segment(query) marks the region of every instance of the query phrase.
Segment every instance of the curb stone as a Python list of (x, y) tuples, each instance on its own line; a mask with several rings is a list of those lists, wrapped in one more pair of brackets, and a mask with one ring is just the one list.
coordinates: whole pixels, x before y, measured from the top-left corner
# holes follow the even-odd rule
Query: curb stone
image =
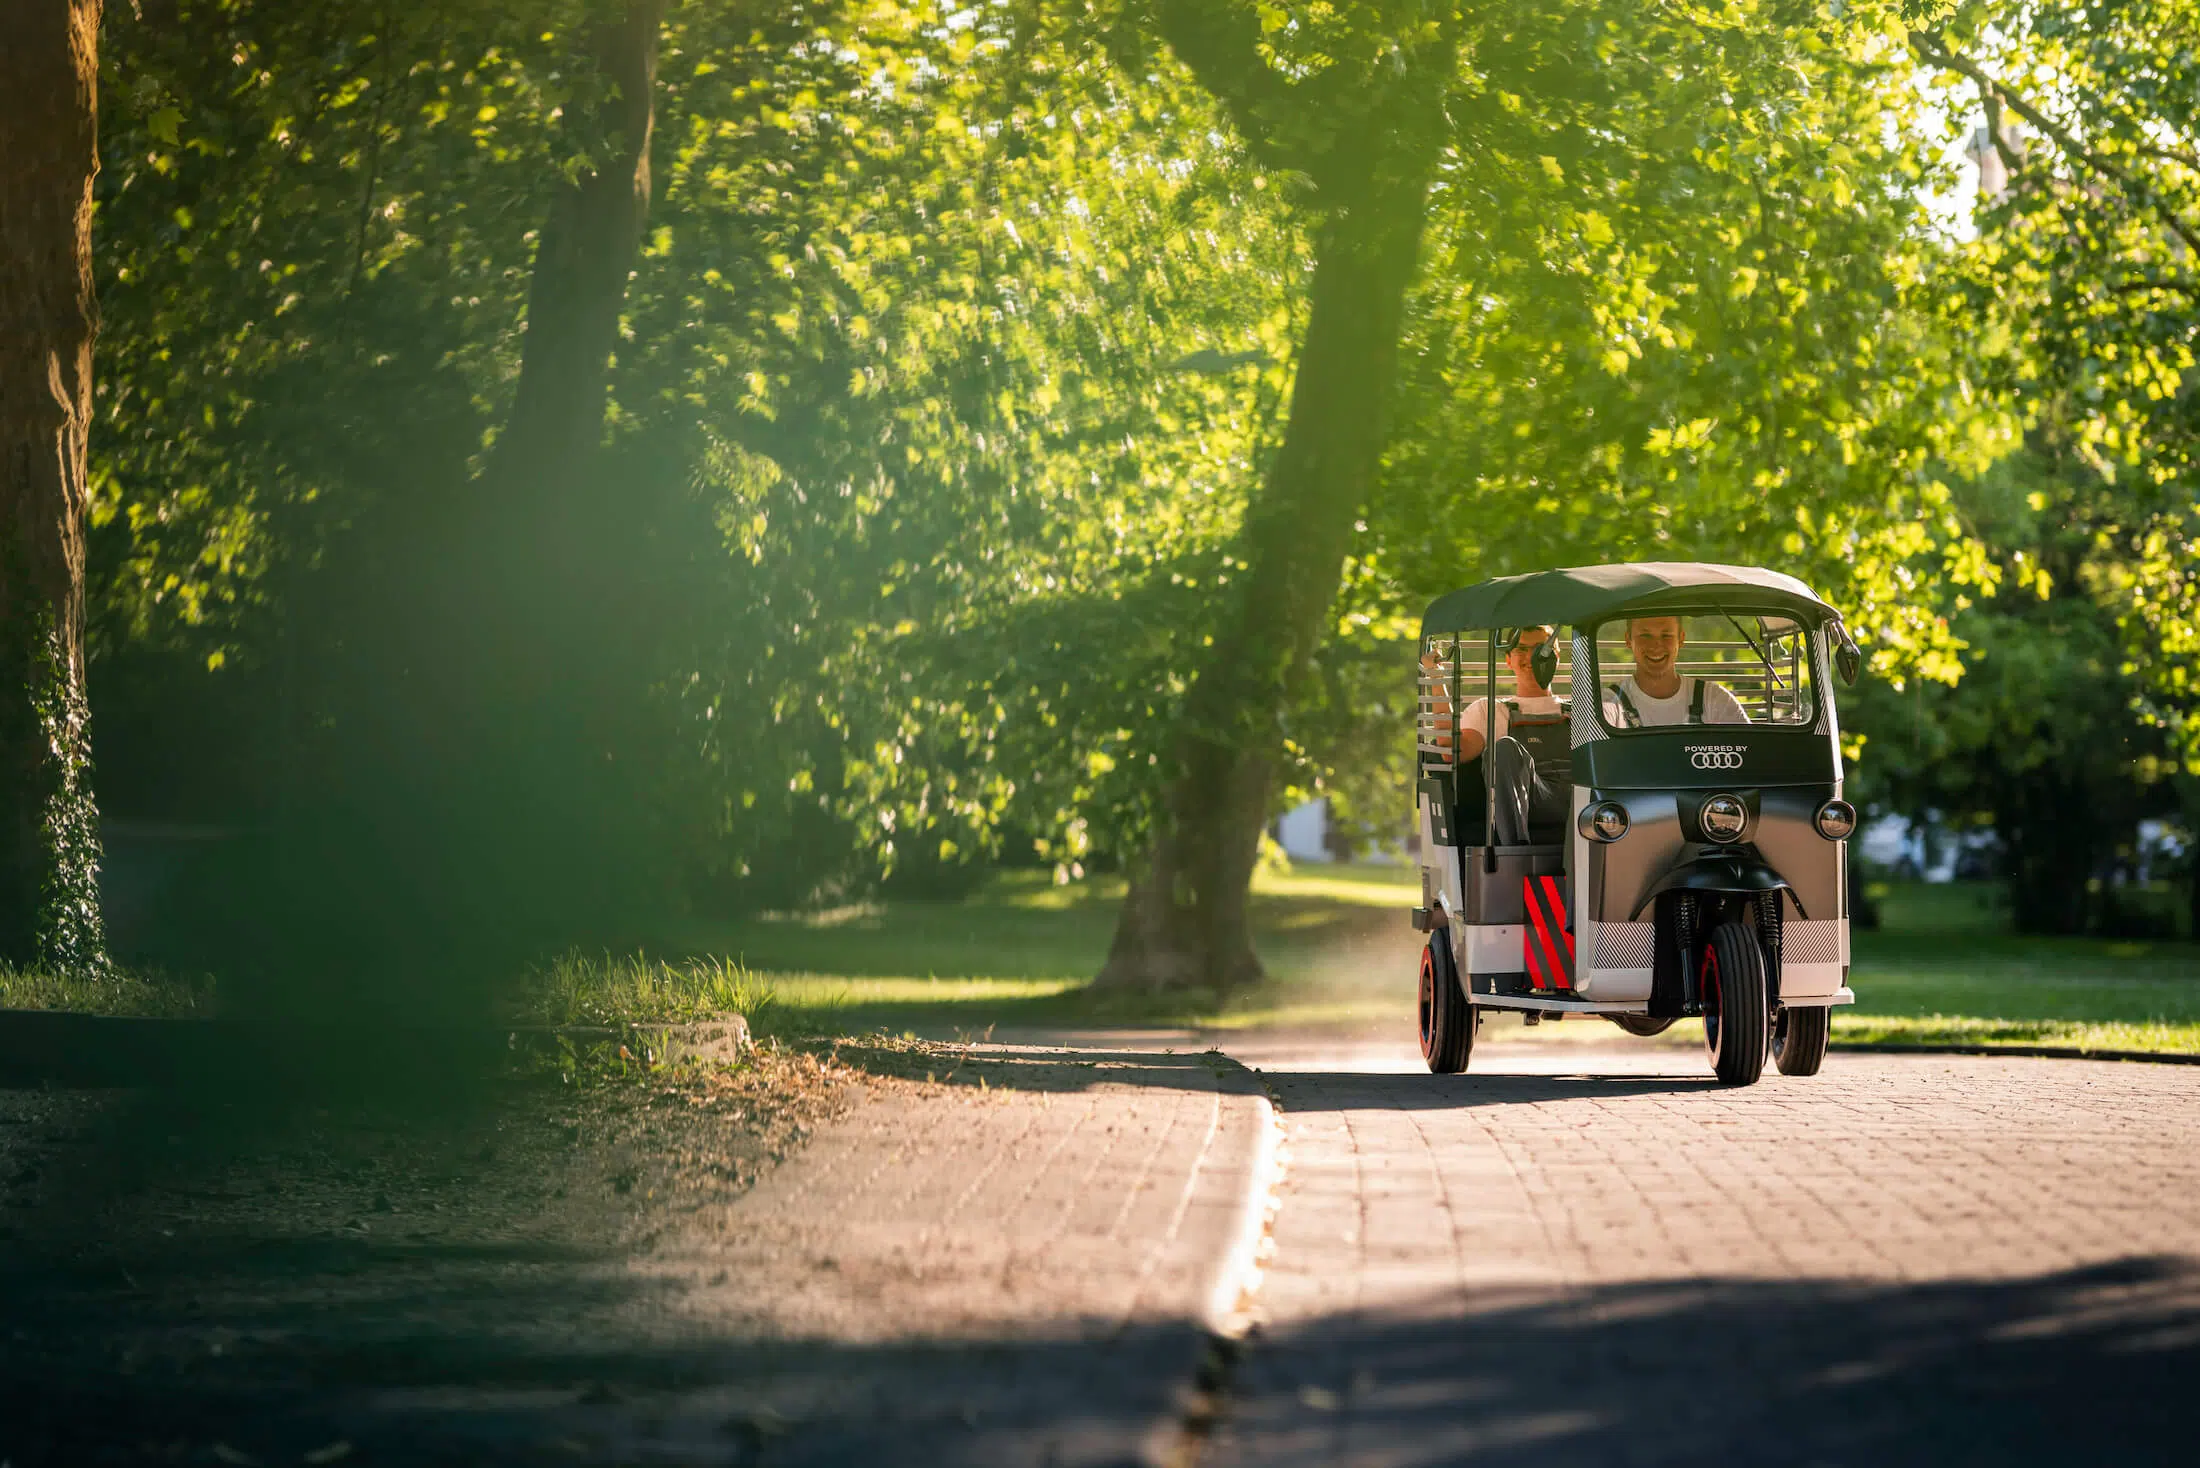
[(2111, 1062), (2134, 1062), (2185, 1065), (2200, 1065), (2200, 1054), (2188, 1053), (2090, 1049), (2062, 1046), (1963, 1044), (1915, 1044), (1880, 1042), (1845, 1042), (1835, 1039), (1831, 1050), (1861, 1053), (1982, 1056), (1987, 1057), (2005, 1056), (2066, 1059)]
[[(1171, 1413), (1147, 1435), (1139, 1455), (1144, 1468), (1187, 1468), (1198, 1459), (1216, 1386), (1208, 1380), (1211, 1360), (1229, 1360), (1229, 1351), (1250, 1324), (1245, 1304), (1261, 1283), (1261, 1260), (1280, 1176), (1278, 1165), (1280, 1120), (1267, 1089), (1249, 1067), (1218, 1050), (1207, 1055), (1226, 1064), (1209, 1065), (1221, 1097), (1242, 1100), (1228, 1156), (1204, 1156), (1198, 1173), (1211, 1174), (1236, 1195), (1223, 1204), (1230, 1212), (1223, 1226), (1223, 1247), (1212, 1260), (1199, 1296), (1203, 1306), (1185, 1340), (1182, 1357), (1172, 1365)], [(1223, 1132), (1226, 1117), (1218, 1112), (1216, 1132)]]

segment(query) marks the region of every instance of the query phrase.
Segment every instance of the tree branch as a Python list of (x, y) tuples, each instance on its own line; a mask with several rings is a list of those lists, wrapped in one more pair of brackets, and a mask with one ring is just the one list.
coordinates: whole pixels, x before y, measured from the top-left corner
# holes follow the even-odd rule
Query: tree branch
[(2200, 155), (2188, 149), (2180, 149), (2156, 144), (2136, 143), (2132, 146), (2136, 153), (2180, 164), (2200, 173)]
[(1981, 99), (1986, 115), (1989, 142), (2002, 165), (2005, 178), (2013, 183), (2018, 171), (2020, 160), (2008, 145), (2005, 136), (2006, 126), (2004, 120), (2001, 95), (1997, 87), (1981, 84), (1980, 89)]
[(1273, 166), (1304, 169), (1305, 161), (1275, 138), (1270, 124), (1277, 108), (1290, 100), (1291, 85), (1268, 65), (1258, 51), (1261, 32), (1257, 10), (1237, 0), (1153, 0), (1150, 11), (1157, 32), (1200, 84), (1222, 103), (1245, 142)]
[(2033, 103), (1998, 81), (1967, 57), (1948, 48), (1937, 32), (1914, 32), (1911, 38), (1921, 57), (1929, 63), (1967, 77), (1999, 97), (2002, 102), (2049, 139), (2067, 157), (2115, 183), (2158, 216), (2195, 256), (2200, 256), (2200, 235), (2175, 211), (2159, 200), (2146, 180), (2090, 148)]
[(2200, 295), (2200, 281), (2179, 278), (2146, 276), (2103, 283), (2103, 288), (2114, 294), (2163, 293), (2180, 294), (2190, 297)]

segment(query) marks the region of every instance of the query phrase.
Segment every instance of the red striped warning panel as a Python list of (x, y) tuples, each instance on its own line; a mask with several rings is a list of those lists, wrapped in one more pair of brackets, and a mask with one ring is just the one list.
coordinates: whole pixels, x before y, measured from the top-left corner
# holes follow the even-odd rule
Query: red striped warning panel
[(1566, 924), (1566, 907), (1560, 878), (1553, 875), (1523, 877), (1523, 896), (1527, 919), (1523, 936), (1525, 965), (1532, 987), (1537, 990), (1572, 990), (1574, 982), (1575, 964), (1574, 939)]

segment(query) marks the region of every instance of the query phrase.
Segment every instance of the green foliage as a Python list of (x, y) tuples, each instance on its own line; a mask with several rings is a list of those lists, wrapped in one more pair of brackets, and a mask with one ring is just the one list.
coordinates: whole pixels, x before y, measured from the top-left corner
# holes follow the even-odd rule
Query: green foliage
[(0, 545), (13, 576), (0, 579), (0, 622), (7, 623), (7, 638), (0, 652), (0, 683), (8, 693), (0, 715), (11, 754), (0, 791), (0, 830), (8, 834), (0, 852), (0, 961), (46, 971), (70, 980), (98, 981), (109, 969), (99, 896), (100, 845), (97, 808), (92, 796), (90, 730), (82, 677), (63, 641), (54, 611), (10, 545)]
[[(675, 777), (699, 781), (711, 870), (723, 887), (782, 902), (900, 868), (952, 867), (1003, 854), (1078, 869), (1088, 853), (1135, 844), (1156, 762), (1208, 604), (1235, 572), (1226, 545), (1286, 389), (1296, 245), (1271, 178), (1222, 137), (1207, 105), (1171, 71), (1131, 79), (995, 12), (942, 28), (915, 9), (870, 12), (808, 76), (740, 76), (714, 47), (676, 43), (667, 55), (713, 60), (668, 62), (668, 94), (684, 109), (650, 261), (631, 308), (640, 349), (618, 378), (622, 431), (674, 444), (726, 559), (697, 571), (702, 599), (677, 615), (693, 631), (664, 687), (693, 743)], [(1201, 351), (1243, 364), (1221, 373), (1171, 367)]]
[(2100, 521), (2122, 508), (2085, 467), (2036, 453), (2015, 454), (1959, 492), (1966, 519), (2001, 561), (2003, 594), (1959, 608), (1951, 625), (1964, 640), (1963, 675), (1954, 687), (1871, 685), (1845, 723), (1865, 742), (1856, 796), (1871, 805), (1912, 815), (1933, 808), (1959, 821), (1990, 820), (2003, 848), (2018, 924), (2028, 931), (2077, 934), (2114, 919), (2113, 908), (2090, 883), (2129, 849), (2138, 820), (2168, 808), (2166, 741), (2133, 713), (2135, 685), (2114, 611), (2093, 591), (2104, 543)]
[(42, 744), (55, 756), (39, 819), (41, 880), (31, 952), (37, 965), (61, 975), (98, 979), (110, 969), (98, 890), (100, 851), (97, 810), (91, 791), (89, 712), (81, 675), (75, 670), (49, 610), (40, 609), (34, 635), (37, 648), (27, 692)]
[(567, 30), (578, 4), (380, 8), (333, 17), (242, 0), (179, 0), (173, 5), (111, 11), (103, 31), (99, 263), (103, 323), (94, 446), (94, 642), (106, 652), (131, 639), (178, 643), (212, 662), (269, 655), (268, 626), (319, 611), (300, 582), (338, 540), (377, 513), (402, 513), (408, 499), (450, 490), (471, 464), (513, 369), (536, 193), (560, 164), (552, 152), (568, 59), (542, 39)]
[(1542, 567), (1636, 559), (1709, 559), (1773, 565), (1802, 576), (1843, 608), (1880, 674), (1954, 681), (1962, 642), (1947, 618), (1969, 598), (1991, 592), (2003, 570), (1963, 516), (1956, 489), (2014, 443), (2014, 418), (1978, 382), (1980, 344), (1949, 287), (1946, 247), (1932, 232), (1920, 195), (1948, 181), (1907, 76), (1901, 40), (1866, 13), (1820, 28), (1781, 25), (1779, 9), (1729, 5), (1711, 14), (1653, 4), (1548, 14), (1477, 58), (1481, 83), (1455, 111), (1455, 144), (1432, 205), (1429, 263), (1408, 324), (1407, 379), (1383, 488), (1355, 545), (1325, 662), (1324, 733), (1304, 743), (1335, 754), (1302, 767), (1302, 790), (1342, 784), (1345, 808), (1387, 813), (1403, 806), (1406, 647), (1426, 598), (1474, 579)]
[(1793, 570), (1840, 604), (1884, 671), (1914, 668), (1945, 679), (1953, 646), (1924, 587), (1990, 585), (1995, 571), (1955, 514), (1948, 479), (1979, 468), (2011, 441), (2008, 420), (1977, 401), (1963, 323), (1949, 308), (1919, 192), (1944, 181), (1887, 34), (1864, 26), (1782, 27), (1775, 12), (1728, 6), (1714, 18), (1649, 5), (1598, 11), (1564, 58), (1596, 78), (1574, 94), (1496, 100), (1462, 127), (1462, 165), (1439, 201), (1441, 271), (1431, 272), (1415, 325), (1424, 347), (1392, 476), (1397, 518), (1379, 531), (1401, 581), (1419, 591), (1530, 567), (1627, 559), (1735, 559)]
[[(1404, 383), (1381, 484), (1362, 510), (1325, 638), (1279, 719), (1259, 725), (1288, 761), (1286, 799), (1320, 791), (1373, 832), (1402, 811), (1406, 645), (1423, 598), (1486, 573), (1635, 556), (1733, 558), (1796, 570), (1847, 607), (1881, 674), (1948, 681), (1962, 665), (1965, 603), (2038, 574), (1970, 518), (1961, 487), (2015, 441), (2003, 402), (2031, 348), (2016, 325), (1978, 331), (1973, 262), (1930, 233), (1917, 197), (1946, 183), (1902, 38), (1876, 7), (1628, 2), (1590, 7), (1252, 7), (1262, 72), (1220, 102), (1174, 58), (1190, 7), (672, 6), (661, 39), (652, 212), (610, 379), (600, 576), (579, 587), (626, 682), (597, 736), (647, 810), (631, 814), (668, 906), (787, 907), (891, 882), (951, 891), (987, 863), (1037, 863), (1067, 880), (1138, 855), (1152, 833), (1189, 687), (1247, 583), (1244, 515), (1281, 442), (1307, 316), (1314, 225), (1353, 186), (1352, 140), (1388, 114), (1305, 106), (1449, 36), (1473, 38), (1430, 121), (1445, 137), (1401, 358)], [(550, 189), (587, 154), (578, 0), (305, 13), (252, 0), (181, 0), (107, 15), (99, 269), (104, 312), (92, 581), (94, 693), (136, 799), (181, 800), (175, 766), (231, 783), (190, 793), (227, 819), (273, 819), (324, 796), (383, 819), (360, 858), (425, 872), (389, 747), (439, 728), (430, 566), (469, 507), (518, 371), (533, 243)], [(2157, 516), (2102, 573), (2118, 627), (2192, 627), (2174, 526)]]
[(1979, 202), (1977, 238), (1955, 244), (1938, 276), (1959, 318), (1972, 323), (1980, 388), (2021, 411), (2025, 446), (1959, 490), (1958, 508), (1999, 567), (2002, 596), (1956, 603), (1952, 628), (1965, 644), (1963, 681), (1950, 693), (1901, 688), (1869, 693), (1854, 726), (1869, 737), (1859, 792), (1884, 805), (1991, 821), (2001, 840), (2020, 924), (2066, 934), (2127, 922), (2112, 882), (2129, 868), (2135, 828), (2142, 816), (2192, 816), (2197, 700), (2193, 654), (2200, 641), (2200, 493), (2193, 478), (2191, 256), (2200, 210), (2189, 20), (2173, 5), (1957, 7), (1910, 38), (1949, 114), (1983, 113), (1990, 171), (2006, 174), (2006, 187)]
[(2084, 592), (2114, 615), (2141, 717), (2166, 733), (2185, 764), (2200, 771), (2200, 441), (2193, 428), (2193, 306), (2200, 290), (2191, 262), (2200, 242), (2200, 68), (2185, 7), (2146, 0), (2137, 4), (1966, 6), (1916, 40), (1917, 55), (1939, 71), (1951, 108), (1983, 110), (2008, 175), (2008, 190), (1981, 215), (1979, 238), (1964, 255), (1965, 304), (1990, 331), (2011, 341), (1995, 385), (2026, 405), (2034, 431), (2080, 482), (2092, 543), (2081, 570)]

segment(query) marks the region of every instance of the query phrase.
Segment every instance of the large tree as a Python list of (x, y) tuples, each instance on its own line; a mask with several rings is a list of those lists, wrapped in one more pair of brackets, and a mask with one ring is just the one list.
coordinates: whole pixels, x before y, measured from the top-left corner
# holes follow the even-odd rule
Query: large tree
[[(1985, 432), (1918, 279), (1925, 250), (1914, 196), (1931, 164), (1912, 149), (1901, 94), (1902, 33), (1862, 6), (1829, 32), (1785, 6), (1292, 6), (1216, 0), (1154, 0), (1148, 23), (1225, 106), (1250, 149), (1299, 179), (1316, 255), (1286, 434), (1250, 504), (1236, 554), (1246, 565), (1198, 663), (1151, 852), (1128, 893), (1104, 981), (1230, 987), (1259, 972), (1246, 931), (1246, 893), (1259, 831), (1287, 779), (1302, 793), (1325, 767), (1403, 743), (1375, 729), (1372, 658), (1401, 693), (1413, 603), (1453, 577), (1635, 556), (1730, 555), (1805, 567), (1846, 598), (1890, 665), (1947, 664), (1952, 644), (1918, 587), (1994, 575), (1954, 521), (1940, 475)], [(1396, 395), (1412, 413), (1390, 441)]]
[(419, 628), (428, 654), (447, 635), (461, 652), (446, 668), (457, 681), (449, 700), (432, 709), (438, 722), (455, 715), (456, 728), (414, 730), (424, 757), (437, 761), (435, 806), (476, 824), (453, 834), (473, 874), (453, 872), (454, 882), (490, 879), (463, 904), (475, 910), (484, 899), (508, 915), (521, 942), (570, 940), (628, 911), (654, 875), (631, 837), (649, 825), (628, 730), (646, 714), (652, 671), (641, 661), (633, 591), (645, 578), (638, 562), (650, 508), (623, 488), (604, 455), (610, 372), (651, 203), (658, 64), (666, 0), (600, 0), (585, 7), (568, 39), (572, 94), (558, 115), (557, 162), (533, 257), (516, 388), (487, 465), (439, 551), (451, 625)]
[(30, 0), (9, 6), (0, 25), (0, 960), (82, 971), (104, 963), (98, 891), (98, 832), (90, 785), (84, 630), (85, 521), (89, 479), (87, 439), (92, 410), (92, 356), (96, 322), (91, 260), (92, 186), (97, 169), (96, 100), (99, 0)]
[(1150, 22), (1187, 69), (1220, 100), (1255, 156), (1305, 179), (1315, 258), (1286, 429), (1246, 514), (1236, 554), (1246, 567), (1195, 672), (1152, 845), (1132, 879), (1100, 983), (1135, 986), (1203, 985), (1226, 990), (1260, 976), (1246, 915), (1249, 884), (1282, 753), (1274, 729), (1322, 638), (1360, 508), (1372, 487), (1386, 438), (1404, 303), (1418, 266), (1428, 192), (1443, 147), (1464, 22), (1455, 11), (1411, 5), (1355, 7), (1347, 16), (1319, 8), (1294, 20), (1270, 7), (1230, 0), (1161, 0)]

